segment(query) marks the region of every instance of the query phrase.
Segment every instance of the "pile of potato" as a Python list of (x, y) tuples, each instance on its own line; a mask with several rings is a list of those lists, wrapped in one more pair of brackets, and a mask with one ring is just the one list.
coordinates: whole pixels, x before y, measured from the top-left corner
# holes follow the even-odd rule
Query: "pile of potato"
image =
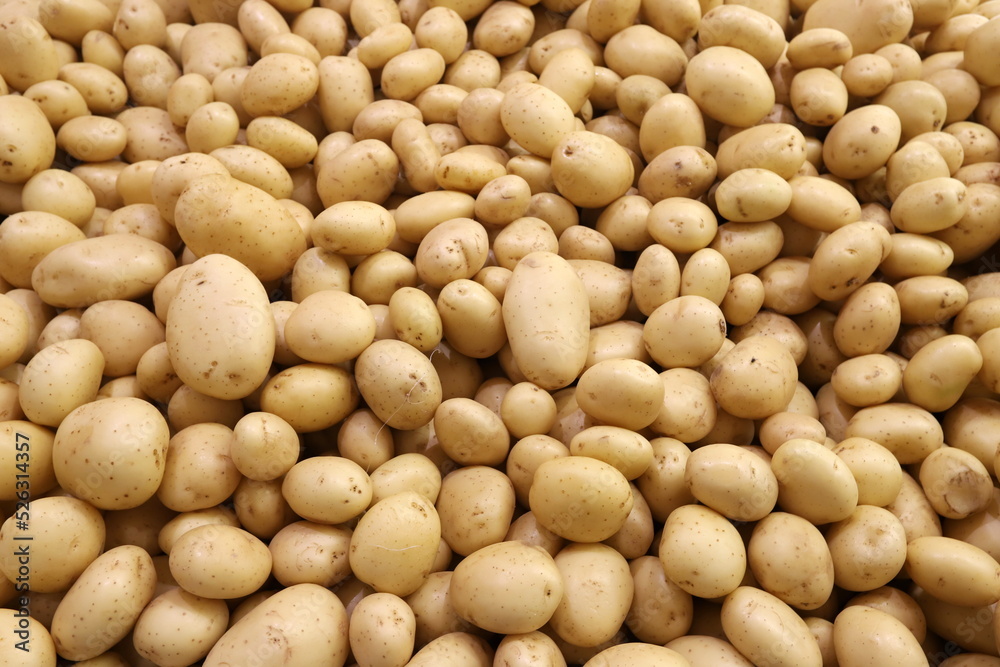
[(851, 667), (866, 665), (1000, 666), (1000, 489), (1000, 75), (1000, 0), (94, 0), (0, 0), (0, 511), (0, 663), (30, 666), (471, 666)]

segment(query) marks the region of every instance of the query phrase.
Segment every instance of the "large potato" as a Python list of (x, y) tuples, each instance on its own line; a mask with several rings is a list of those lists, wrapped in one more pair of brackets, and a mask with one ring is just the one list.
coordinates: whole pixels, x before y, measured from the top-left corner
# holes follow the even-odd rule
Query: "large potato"
[(171, 363), (181, 381), (200, 392), (220, 399), (236, 399), (245, 397), (262, 384), (269, 370), (275, 347), (275, 325), (267, 294), (257, 277), (244, 265), (227, 255), (215, 254), (200, 258), (187, 269), (167, 314), (166, 341)]
[(515, 362), (528, 379), (544, 389), (558, 389), (569, 385), (579, 376), (585, 365), (589, 340), (590, 322), (589, 301), (582, 281), (574, 269), (565, 260), (551, 252), (538, 251), (525, 256), (514, 269), (503, 300), (503, 315), (508, 338)]

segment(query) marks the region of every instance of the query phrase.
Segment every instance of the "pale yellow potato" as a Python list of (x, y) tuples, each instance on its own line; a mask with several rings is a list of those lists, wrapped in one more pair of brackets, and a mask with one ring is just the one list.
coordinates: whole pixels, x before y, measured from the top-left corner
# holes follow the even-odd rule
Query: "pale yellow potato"
[(799, 71), (814, 67), (821, 67), (832, 69), (847, 63), (853, 57), (853, 48), (851, 42), (844, 33), (833, 28), (814, 28), (809, 30), (805, 30), (794, 36), (788, 43), (787, 57), (791, 65)]
[(577, 384), (576, 397), (581, 409), (592, 417), (608, 424), (625, 428), (640, 429), (651, 424), (659, 414), (663, 401), (663, 385), (656, 373), (650, 366), (636, 359), (605, 359), (589, 367), (580, 378)]
[[(720, 360), (719, 366), (713, 370), (710, 379), (712, 391), (722, 408), (735, 416), (753, 419), (762, 419), (782, 410), (788, 405), (794, 392), (797, 375), (794, 359), (786, 348), (775, 339), (765, 336), (753, 336), (740, 342)], [(768, 369), (766, 376), (762, 369)]]
[(258, 590), (270, 573), (272, 558), (265, 544), (245, 530), (227, 525), (204, 525), (190, 529), (179, 536), (171, 547), (169, 560), (170, 572), (183, 589), (192, 594), (211, 599), (230, 599), (242, 597)]
[(559, 193), (578, 206), (588, 208), (599, 208), (607, 205), (625, 194), (632, 185), (634, 178), (633, 163), (626, 150), (611, 138), (592, 132), (569, 132), (556, 144), (551, 154), (552, 177)]
[(780, 445), (793, 438), (802, 438), (809, 439), (822, 443), (826, 438), (826, 431), (822, 423), (811, 415), (795, 412), (789, 410), (772, 415), (763, 421), (759, 426), (757, 435), (761, 445), (769, 454), (773, 454)]
[(773, 87), (763, 66), (751, 55), (734, 47), (722, 45), (709, 47), (701, 51), (689, 61), (684, 77), (688, 93), (706, 115), (717, 121), (739, 127), (748, 127), (755, 124), (769, 112), (775, 100)]
[(180, 430), (170, 438), (163, 469), (162, 479), (156, 493), (161, 502), (174, 511), (181, 512), (210, 508), (223, 502), (235, 491), (241, 477), (229, 454), (233, 436), (232, 429), (220, 423), (197, 423)]
[(955, 255), (951, 247), (942, 241), (928, 236), (902, 232), (892, 233), (890, 239), (891, 251), (879, 266), (879, 270), (885, 275), (892, 278), (907, 278), (922, 275), (940, 274), (952, 265)]
[(541, 660), (554, 667), (562, 667), (566, 664), (565, 659), (555, 642), (540, 630), (529, 633), (507, 635), (502, 639), (497, 647), (493, 663), (505, 667), (518, 667), (530, 665), (532, 660)]
[[(535, 631), (542, 627), (552, 616), (563, 597), (564, 584), (555, 561), (545, 550), (518, 542), (499, 542), (482, 548), (464, 558), (455, 569), (450, 586), (450, 599), (458, 615), (478, 627), (503, 634), (517, 634)], [(501, 606), (495, 604), (501, 597), (510, 600), (510, 604)]]
[(643, 328), (643, 340), (649, 353), (657, 363), (666, 368), (699, 366), (717, 353), (725, 337), (726, 327), (725, 320), (718, 306), (703, 296), (685, 295), (668, 301), (654, 310), (649, 316)]
[[(215, 174), (196, 177), (184, 190), (176, 204), (175, 222), (178, 231), (188, 247), (200, 257), (215, 253), (223, 252), (242, 262), (262, 280), (270, 280), (285, 274), (307, 247), (305, 234), (292, 215), (267, 192), (231, 177)], [(251, 227), (247, 221), (251, 218), (258, 221), (266, 219), (268, 224), (255, 223)], [(221, 228), (228, 229), (227, 233), (220, 233)], [(212, 220), (212, 225), (206, 225), (206, 220)]]
[(351, 612), (349, 632), (351, 651), (358, 661), (374, 664), (384, 664), (405, 665), (410, 659), (414, 651), (416, 628), (414, 612), (403, 599), (389, 593), (373, 593), (362, 598)]
[(415, 118), (404, 118), (395, 127), (391, 136), (391, 145), (399, 160), (402, 175), (413, 189), (423, 193), (434, 191), (439, 187), (435, 175), (435, 168), (441, 157), (441, 153), (431, 137), (430, 133), (422, 120)]
[(55, 645), (47, 627), (35, 618), (21, 614), (21, 610), (5, 609), (0, 614), (0, 624), (6, 636), (5, 640), (0, 640), (0, 657), (10, 662), (24, 665), (28, 667), (44, 667), (57, 664), (57, 655)]
[[(220, 141), (221, 146), (210, 151), (208, 155), (220, 161), (235, 179), (261, 189), (277, 199), (290, 198), (294, 191), (294, 183), (289, 172), (282, 164), (265, 152), (247, 145), (229, 143), (225, 144)], [(228, 132), (238, 139), (238, 123), (229, 125)], [(228, 104), (232, 108), (232, 101), (211, 102), (211, 108), (221, 104)], [(217, 107), (224, 110), (223, 116), (230, 116), (229, 120), (222, 123), (232, 123), (231, 114), (223, 107)], [(227, 131), (220, 127), (220, 134)], [(189, 121), (190, 129), (193, 121)]]
[[(639, 151), (645, 160), (650, 161), (664, 151), (678, 146), (689, 145), (705, 147), (705, 130), (704, 121), (696, 104), (686, 95), (647, 89), (652, 86), (639, 87), (638, 92), (648, 91), (643, 94), (649, 99), (643, 99), (639, 121)], [(645, 75), (632, 75), (618, 86), (618, 103), (620, 107), (623, 103), (622, 96), (629, 90), (628, 81), (645, 80), (665, 86), (662, 82)], [(595, 124), (609, 116), (604, 116), (591, 122)], [(622, 110), (625, 115), (627, 108)]]
[(846, 360), (835, 368), (830, 380), (834, 391), (840, 399), (851, 405), (858, 407), (866, 407), (888, 402), (896, 395), (902, 385), (902, 373), (896, 361), (883, 354), (859, 355)]
[(446, 64), (443, 56), (433, 48), (419, 48), (398, 54), (388, 60), (383, 67), (381, 79), (381, 89), (388, 99), (413, 100), (424, 90), (440, 81), (444, 75)]
[(26, 14), (19, 16), (4, 16), (3, 21), (4, 26), (3, 37), (0, 41), (0, 59), (3, 63), (0, 67), (0, 77), (14, 90), (23, 92), (32, 86), (42, 82), (55, 79), (58, 75), (59, 63), (57, 51), (51, 36), (37, 18)]
[(166, 665), (179, 665), (201, 660), (226, 631), (229, 618), (229, 610), (224, 601), (199, 597), (179, 588), (172, 588), (155, 597), (143, 610), (135, 624), (132, 640), (137, 653), (145, 659)]
[(209, 153), (214, 150), (236, 143), (240, 123), (236, 112), (231, 105), (225, 102), (218, 101), (205, 104), (194, 111), (189, 118), (185, 128), (185, 139), (190, 150), (194, 152)]
[(797, 116), (804, 122), (814, 126), (823, 127), (830, 127), (843, 117), (848, 108), (848, 90), (839, 76), (828, 69), (820, 67), (814, 67), (797, 72), (792, 80), (789, 92), (791, 107)]
[(158, 545), (163, 552), (168, 554), (178, 538), (186, 532), (201, 525), (225, 525), (235, 527), (239, 527), (238, 519), (234, 510), (225, 506), (216, 506), (205, 510), (198, 510), (178, 514), (161, 527), (158, 536)]
[(698, 501), (735, 521), (759, 521), (771, 513), (778, 498), (779, 488), (777, 479), (765, 460), (751, 451), (735, 445), (720, 443), (706, 445), (693, 451), (685, 466), (685, 480), (694, 496)]
[(515, 87), (506, 93), (500, 109), (500, 118), (504, 129), (517, 144), (540, 157), (550, 158), (558, 145), (565, 137), (576, 129), (576, 125), (571, 107), (555, 92), (539, 84), (524, 84)]
[(849, 607), (838, 613), (834, 622), (833, 639), (838, 663), (846, 667), (860, 666), (875, 660), (905, 664), (923, 664), (926, 660), (925, 654), (918, 640), (902, 622), (885, 611), (863, 606)]
[[(12, 474), (0, 479), (0, 498), (7, 500), (24, 500), (24, 484), (28, 483), (31, 493), (40, 496), (56, 487), (57, 483), (54, 472), (51, 454), (54, 438), (53, 430), (14, 417), (24, 417), (24, 414), (6, 416), (4, 421), (0, 422), (0, 432), (7, 440), (8, 446), (0, 451), (0, 463), (5, 463)], [(26, 452), (33, 459), (30, 466), (18, 466), (24, 462)]]
[(5, 368), (18, 361), (29, 347), (29, 324), (28, 315), (18, 303), (5, 295), (0, 295), (0, 320), (3, 324), (3, 334), (0, 340), (0, 368)]
[[(641, 24), (631, 25), (617, 32), (609, 38), (604, 50), (604, 58), (607, 63), (607, 67), (623, 78), (638, 74), (654, 77), (668, 86), (676, 86), (682, 80), (688, 56), (674, 39), (650, 26)], [(596, 61), (595, 65), (604, 64)]]
[(808, 285), (815, 294), (824, 300), (835, 301), (846, 297), (867, 281), (891, 251), (890, 234), (879, 223), (855, 222), (844, 226), (833, 232), (820, 243), (809, 266)]
[(170, 86), (182, 75), (181, 69), (168, 53), (159, 46), (150, 43), (131, 46), (123, 58), (121, 75), (135, 104), (166, 109)]
[(370, 477), (373, 489), (372, 504), (397, 493), (412, 491), (422, 496), (432, 503), (436, 502), (441, 486), (441, 474), (432, 460), (423, 454), (410, 452), (397, 455), (371, 472)]
[(429, 359), (407, 343), (395, 340), (381, 340), (373, 343), (357, 358), (355, 369), (355, 379), (359, 392), (378, 417), (393, 428), (416, 428), (429, 422), (441, 401), (442, 393), (440, 379)]
[[(30, 514), (30, 524), (27, 530), (18, 527), (15, 519), (26, 510), (21, 509), (5, 521), (0, 531), (0, 542), (6, 550), (0, 561), (0, 570), (7, 579), (13, 582), (19, 578), (19, 567), (24, 565), (18, 557), (23, 538), (30, 537), (30, 581), (32, 593), (59, 593), (67, 591), (75, 580), (103, 552), (106, 536), (106, 525), (99, 511), (87, 502), (68, 496), (32, 499), (25, 507)], [(67, 539), (76, 544), (77, 549), (67, 550), (62, 547)]]
[(698, 32), (698, 45), (700, 50), (715, 46), (727, 46), (734, 47), (748, 53), (758, 60), (765, 69), (775, 65), (785, 49), (786, 43), (782, 26), (772, 18), (755, 8), (739, 5), (721, 5), (710, 8), (702, 17)]
[[(299, 657), (305, 667), (318, 667), (329, 662), (345, 661), (350, 650), (347, 615), (342, 602), (329, 590), (314, 584), (299, 584), (280, 591), (263, 601), (235, 622), (210, 651), (203, 664), (210, 667), (222, 667), (227, 664), (244, 663), (268, 653), (277, 641)], [(309, 623), (295, 622), (306, 615), (315, 620)]]
[(82, 313), (78, 337), (92, 341), (100, 349), (105, 360), (103, 374), (108, 377), (116, 378), (135, 374), (139, 360), (149, 348), (164, 341), (164, 327), (152, 312), (135, 302), (120, 300), (105, 300), (89, 307)]
[(501, 402), (499, 414), (509, 434), (517, 438), (523, 438), (529, 435), (547, 433), (554, 425), (558, 414), (555, 401), (549, 393), (530, 382), (522, 382), (511, 387), (505, 394)]
[(443, 478), (436, 505), (441, 520), (442, 538), (454, 553), (468, 555), (488, 545), (501, 541), (509, 529), (515, 506), (515, 495), (512, 482), (496, 469), (480, 465), (460, 468), (449, 473)]
[(185, 273), (176, 296), (172, 300), (166, 323), (166, 339), (171, 363), (180, 378), (189, 386), (203, 393), (222, 399), (244, 398), (262, 384), (270, 368), (275, 342), (275, 327), (266, 292), (260, 282), (245, 265), (226, 255), (210, 254), (191, 265)]
[[(625, 619), (633, 596), (634, 586), (627, 562), (620, 554), (610, 547), (599, 544), (571, 544), (560, 551), (555, 558), (555, 563), (563, 579), (565, 591), (550, 623), (552, 629), (560, 639), (578, 646), (598, 646), (613, 637)], [(601, 582), (597, 587), (582, 586), (578, 584), (588, 580)]]
[(988, 468), (992, 465), (995, 457), (995, 450), (988, 443), (986, 435), (996, 414), (996, 406), (993, 399), (976, 397), (969, 397), (961, 400), (951, 409), (946, 412), (942, 421), (946, 441), (952, 446), (974, 454)]
[(372, 486), (368, 475), (358, 464), (340, 456), (317, 456), (302, 460), (294, 465), (282, 479), (282, 495), (297, 515), (309, 521), (325, 524), (339, 524), (347, 522), (362, 513), (369, 505), (372, 499)]
[(88, 339), (74, 338), (48, 346), (34, 355), (25, 367), (19, 383), (19, 401), (25, 415), (35, 424), (56, 427), (75, 409), (92, 401), (96, 398), (104, 368), (104, 357), (99, 347)]
[(832, 232), (846, 225), (861, 220), (861, 207), (850, 191), (838, 182), (810, 175), (800, 175), (790, 178), (789, 183), (792, 187), (792, 198), (786, 213), (794, 221), (806, 227), (823, 232)]
[[(451, 7), (440, 5), (428, 9), (421, 14), (413, 31), (415, 42), (420, 48), (432, 48), (442, 55), (446, 63), (452, 63), (461, 55), (468, 40), (468, 27), (460, 15)], [(497, 53), (483, 42), (489, 23), (482, 15), (475, 26), (483, 26), (478, 40), (474, 32), (473, 39), (474, 48), (484, 50), (499, 56), (509, 54)], [(528, 11), (529, 20), (533, 25), (533, 15)], [(515, 43), (520, 42), (520, 35), (514, 39)], [(511, 52), (519, 50), (515, 47)]]
[(260, 394), (260, 409), (265, 412), (276, 414), (287, 422), (299, 433), (313, 432), (328, 428), (340, 422), (356, 409), (360, 400), (358, 389), (350, 373), (338, 366), (318, 363), (302, 363), (285, 369), (268, 379)]
[(500, 302), (487, 288), (474, 281), (466, 279), (459, 279), (448, 282), (442, 289), (436, 302), (443, 329), (444, 338), (458, 352), (474, 358), (486, 358), (496, 353), (507, 341), (506, 330), (503, 322)]
[(83, 180), (71, 172), (55, 169), (46, 169), (35, 174), (24, 183), (21, 193), (21, 202), (25, 209), (42, 211), (61, 216), (79, 227), (83, 227), (95, 214), (96, 204), (96, 196)]
[[(672, 649), (686, 658), (692, 666), (711, 665), (716, 665), (720, 667), (750, 667), (754, 664), (748, 660), (726, 640), (713, 636), (694, 634), (687, 634), (666, 643), (666, 647)], [(810, 619), (806, 618), (807, 625)]]
[(919, 481), (930, 504), (940, 516), (951, 519), (962, 519), (987, 509), (992, 500), (993, 488), (989, 469), (971, 453), (952, 447), (944, 447), (933, 452), (920, 464)]
[(155, 597), (156, 577), (152, 559), (146, 551), (134, 545), (122, 545), (106, 551), (87, 567), (59, 603), (51, 622), (51, 634), (59, 655), (72, 660), (83, 660), (96, 657), (110, 649), (129, 633), (144, 608)]
[(327, 207), (339, 202), (357, 200), (383, 203), (392, 191), (399, 174), (400, 165), (397, 156), (385, 142), (375, 139), (366, 139), (354, 143), (339, 153), (336, 162), (321, 168), (316, 175), (316, 188), (323, 205)]
[(741, 586), (728, 595), (722, 604), (721, 623), (727, 637), (738, 650), (756, 664), (819, 666), (823, 664), (819, 646), (803, 619), (777, 597), (765, 591), (748, 586)]
[(849, 356), (857, 356), (885, 352), (898, 335), (901, 318), (900, 303), (896, 291), (886, 283), (868, 283), (859, 288), (849, 296), (841, 308), (834, 323), (833, 332), (838, 350)]
[(292, 311), (285, 322), (284, 331), (285, 342), (291, 352), (307, 361), (328, 364), (337, 364), (356, 358), (374, 339), (376, 327), (374, 318), (368, 306), (359, 298), (338, 290), (320, 290), (305, 297)]
[(794, 608), (804, 610), (817, 609), (825, 604), (832, 593), (834, 585), (834, 566), (832, 556), (821, 532), (810, 522), (794, 514), (782, 512), (773, 512), (756, 523), (747, 546), (749, 568), (762, 588)]
[[(430, 667), (438, 665), (478, 667), (490, 667), (493, 663), (493, 651), (484, 638), (462, 631), (453, 631), (449, 629), (431, 640), (414, 654), (413, 658), (406, 664), (411, 667)], [(468, 631), (473, 631), (474, 627), (469, 627)]]
[(853, 512), (858, 503), (858, 488), (857, 483), (849, 467), (824, 445), (805, 439), (791, 439), (779, 446), (772, 455), (771, 468), (778, 482), (778, 502), (784, 510), (802, 517), (817, 525), (843, 520)]
[(404, 491), (386, 497), (372, 505), (358, 523), (351, 538), (349, 555), (351, 568), (357, 578), (372, 586), (376, 591), (405, 596), (417, 590), (427, 578), (436, 557), (441, 536), (441, 521), (433, 505), (424, 497), (413, 491)]
[(915, 582), (936, 597), (947, 603), (970, 607), (992, 604), (1000, 595), (1000, 567), (988, 553), (973, 545), (952, 538), (932, 536), (924, 536), (912, 540), (907, 546), (906, 571)]
[(649, 211), (646, 223), (648, 234), (658, 243), (675, 253), (691, 253), (708, 246), (716, 236), (718, 225), (714, 212), (705, 204), (696, 200), (680, 197), (670, 197), (656, 202)]
[(849, 517), (830, 526), (825, 537), (833, 558), (835, 582), (838, 587), (854, 591), (867, 591), (874, 590), (886, 584), (898, 575), (906, 558), (907, 536), (902, 523), (889, 510), (869, 505), (859, 505)]
[[(676, 508), (667, 516), (659, 546), (658, 554), (667, 578), (683, 590), (694, 596), (709, 598), (716, 598), (728, 594), (738, 587), (746, 572), (746, 550), (737, 530), (723, 515), (705, 506), (694, 504), (685, 504)], [(708, 558), (710, 553), (716, 553), (716, 558)]]
[(81, 93), (69, 83), (55, 79), (47, 79), (33, 84), (24, 91), (22, 96), (35, 102), (49, 121), (53, 129), (57, 130), (62, 124), (75, 117), (89, 115), (90, 111)]
[(716, 158), (720, 177), (724, 178), (741, 169), (767, 169), (786, 179), (795, 175), (806, 160), (806, 140), (799, 129), (787, 123), (769, 123), (744, 129), (736, 132), (720, 143)]
[(850, 111), (834, 124), (823, 144), (823, 162), (831, 173), (842, 178), (855, 179), (871, 175), (886, 163), (897, 148), (900, 141), (902, 129), (900, 118), (894, 110), (888, 106), (873, 104)]
[(902, 374), (902, 385), (909, 401), (932, 412), (942, 412), (955, 404), (983, 366), (983, 354), (975, 342), (966, 336), (951, 334), (929, 342), (913, 355)]
[(897, 282), (894, 286), (900, 304), (901, 320), (902, 324), (926, 325), (944, 323), (963, 309), (968, 302), (968, 293), (966, 288), (956, 280), (943, 276), (918, 276)]

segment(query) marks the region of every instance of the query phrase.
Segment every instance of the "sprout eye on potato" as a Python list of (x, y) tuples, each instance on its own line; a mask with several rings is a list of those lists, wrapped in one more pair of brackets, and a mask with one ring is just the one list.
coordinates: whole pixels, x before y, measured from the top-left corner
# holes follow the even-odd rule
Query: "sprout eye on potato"
[(0, 0), (0, 608), (0, 664), (363, 666), (769, 665), (984, 665), (998, 663), (1000, 394), (1000, 0), (755, 0), (429, 0), (122, 0)]

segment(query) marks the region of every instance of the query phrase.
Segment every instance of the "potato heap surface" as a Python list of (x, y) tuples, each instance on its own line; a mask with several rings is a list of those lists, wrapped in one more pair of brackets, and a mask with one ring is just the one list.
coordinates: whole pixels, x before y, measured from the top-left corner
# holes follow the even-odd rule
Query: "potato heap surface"
[(1000, 259), (1000, 0), (0, 0), (0, 665), (113, 667), (726, 667), (1000, 667)]

